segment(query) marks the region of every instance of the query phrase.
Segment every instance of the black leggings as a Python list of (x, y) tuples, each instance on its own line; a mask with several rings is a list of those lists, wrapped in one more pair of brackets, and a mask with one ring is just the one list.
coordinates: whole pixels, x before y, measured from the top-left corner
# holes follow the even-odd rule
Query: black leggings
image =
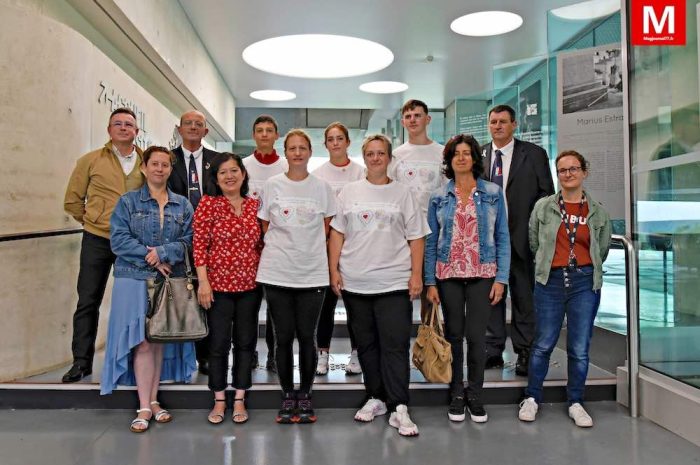
[(376, 398), (386, 402), (391, 412), (400, 404), (407, 405), (409, 400), (410, 363), (409, 351), (412, 322), (412, 305), (407, 290), (388, 293), (371, 295), (350, 293), (343, 290), (342, 296), (348, 311), (349, 320), (355, 334), (358, 346), (358, 356), (363, 372), (364, 383), (368, 397)]
[(233, 385), (234, 389), (249, 389), (252, 384), (251, 378), (252, 360), (257, 341), (258, 315), (262, 299), (262, 288), (259, 286), (252, 290), (243, 292), (214, 292), (214, 300), (211, 307), (207, 312), (209, 331), (208, 341), (209, 345), (209, 358), (210, 372), (207, 386), (213, 391), (223, 391), (226, 387), (226, 377), (228, 366), (228, 358), (233, 341), (234, 353), (234, 362), (232, 370)]
[(290, 393), (294, 391), (293, 374), (293, 341), (296, 334), (299, 346), (299, 368), (301, 381), (300, 392), (306, 394), (310, 393), (314, 379), (317, 361), (317, 351), (315, 343), (317, 325), (325, 293), (327, 288), (290, 288), (268, 285), (264, 285), (267, 302), (275, 337), (275, 357), (279, 381), (284, 393)]
[(452, 380), (450, 384), (450, 393), (454, 396), (462, 396), (464, 392), (463, 379), (463, 341), (466, 336), (468, 350), (467, 357), (468, 381), (467, 394), (468, 398), (480, 398), (484, 380), (484, 372), (486, 360), (486, 328), (493, 308), (488, 297), (495, 278), (474, 278), (472, 279), (449, 279), (436, 282), (442, 306), (445, 323), (445, 336), (452, 348)]
[[(335, 311), (339, 297), (334, 293), (329, 291), (326, 294), (320, 316), (317, 331), (317, 347), (324, 349), (330, 348), (330, 345), (334, 328), (334, 321)], [(353, 331), (348, 321), (347, 327), (352, 350), (357, 348)]]

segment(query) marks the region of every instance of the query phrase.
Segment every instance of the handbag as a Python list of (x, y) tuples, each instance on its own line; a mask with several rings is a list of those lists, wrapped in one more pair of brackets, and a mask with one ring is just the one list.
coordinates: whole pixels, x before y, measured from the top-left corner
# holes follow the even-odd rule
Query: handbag
[(417, 369), (421, 372), (427, 381), (435, 383), (450, 383), (452, 376), (452, 367), (451, 369), (452, 358), (451, 345), (444, 337), (443, 327), (439, 315), (439, 305), (433, 304), (432, 310), (427, 322), (423, 320), (418, 329), (417, 336), (412, 351), (412, 360)]
[(183, 243), (185, 251), (186, 277), (171, 277), (157, 278), (147, 280), (147, 285), (149, 300), (149, 310), (146, 316), (146, 337), (149, 342), (187, 342), (200, 340), (207, 336), (208, 332), (207, 320), (204, 310), (199, 306), (194, 284), (194, 279), (190, 263), (188, 246)]

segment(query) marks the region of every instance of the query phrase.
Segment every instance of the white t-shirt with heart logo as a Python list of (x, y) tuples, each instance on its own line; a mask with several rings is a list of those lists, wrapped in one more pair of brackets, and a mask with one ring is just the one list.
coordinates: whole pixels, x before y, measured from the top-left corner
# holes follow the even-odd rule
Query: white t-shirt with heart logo
[(442, 172), (442, 163), (444, 146), (433, 141), (432, 143), (425, 145), (417, 145), (406, 142), (393, 151), (393, 157), (388, 170), (389, 177), (409, 187), (415, 196), (423, 213), (427, 218), (427, 212), (430, 195), (442, 185), (448, 183)]
[[(248, 183), (249, 187), (248, 196), (260, 200), (262, 199), (263, 191), (265, 182), (271, 177), (288, 171), (288, 165), (287, 161), (284, 157), (280, 157), (277, 161), (269, 165), (261, 164), (253, 154), (243, 159), (243, 163), (245, 168), (248, 173), (249, 179)], [(261, 201), (260, 206), (263, 206)]]
[(284, 173), (270, 178), (264, 185), (262, 206), (258, 212), (258, 218), (269, 222), (269, 227), (264, 239), (265, 244), (260, 261), (256, 280), (261, 283), (294, 288), (302, 288), (328, 286), (329, 278), (324, 219), (335, 215), (335, 196), (329, 184), (311, 174), (301, 181), (292, 181)]
[(360, 180), (346, 185), (341, 191), (338, 198), (336, 215), (331, 223), (331, 227), (345, 236), (339, 263), (344, 289), (350, 292), (361, 294), (376, 294), (400, 290), (407, 290), (411, 272), (411, 260), (410, 249), (407, 241), (421, 238), (429, 234), (430, 230), (426, 220), (408, 187), (395, 181), (385, 185), (374, 185), (365, 180)]

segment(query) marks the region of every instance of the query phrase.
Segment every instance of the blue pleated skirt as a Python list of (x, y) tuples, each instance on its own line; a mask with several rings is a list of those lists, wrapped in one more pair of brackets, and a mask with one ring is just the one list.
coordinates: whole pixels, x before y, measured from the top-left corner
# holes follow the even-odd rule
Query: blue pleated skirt
[[(133, 356), (132, 349), (145, 340), (145, 323), (148, 304), (146, 281), (129, 278), (115, 278), (113, 287), (104, 363), (101, 379), (101, 395), (109, 394), (119, 385), (136, 385), (133, 365)], [(194, 343), (172, 343), (164, 344), (164, 355), (161, 373), (161, 381), (189, 382), (197, 368)]]

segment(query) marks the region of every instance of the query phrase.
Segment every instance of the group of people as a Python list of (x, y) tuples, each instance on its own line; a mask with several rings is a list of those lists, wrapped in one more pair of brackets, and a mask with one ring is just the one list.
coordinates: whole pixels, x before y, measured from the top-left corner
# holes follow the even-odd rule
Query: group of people
[[(233, 423), (248, 421), (245, 399), (257, 361), (258, 314), (263, 298), (267, 302), (269, 354), (266, 367), (276, 370), (283, 395), (277, 423), (313, 423), (317, 419), (311, 399), (315, 375), (327, 374), (335, 308), (340, 297), (347, 311), (352, 350), (346, 372), (363, 375), (367, 398), (353, 418), (364, 423), (390, 412), (389, 424), (405, 437), (419, 434), (408, 412), (410, 365), (409, 351), (414, 299), (420, 299), (422, 317), (434, 303), (441, 305), (453, 357), (448, 416), (451, 421), (487, 421), (482, 392), (485, 368), (502, 366), (506, 338), (505, 299), (510, 290), (512, 308), (511, 339), (517, 355), (516, 374), (528, 376), (528, 386), (518, 414), (522, 421), (533, 421), (542, 400), (542, 385), (565, 315), (568, 323), (568, 413), (578, 426), (591, 426), (593, 421), (582, 406), (593, 320), (599, 306), (602, 268), (610, 242), (610, 220), (605, 210), (582, 189), (589, 165), (579, 152), (563, 151), (555, 161), (560, 190), (555, 194), (547, 154), (541, 147), (513, 138), (517, 123), (513, 109), (503, 104), (492, 108), (487, 118), (493, 141), (481, 147), (471, 135), (456, 135), (442, 147), (426, 135), (430, 119), (427, 104), (411, 99), (400, 110), (409, 141), (395, 149), (384, 135), (367, 136), (360, 147), (365, 167), (348, 159), (350, 140), (347, 128), (339, 122), (327, 126), (323, 138), (330, 160), (310, 174), (311, 140), (302, 129), (291, 129), (284, 138), (284, 158), (275, 153), (274, 144), (279, 137), (276, 120), (261, 114), (252, 125), (256, 152), (244, 159), (233, 153), (214, 153), (200, 144), (208, 131), (204, 114), (193, 110), (182, 115), (178, 128), (183, 144), (175, 150), (154, 146), (142, 151), (132, 144), (138, 131), (134, 114), (123, 107), (112, 112), (107, 129), (111, 142), (79, 159), (66, 191), (65, 210), (84, 225), (73, 339), (74, 364), (62, 380), (71, 383), (91, 374), (99, 309), (112, 264), (115, 276), (101, 385), (103, 395), (122, 385), (137, 385), (139, 408), (130, 430), (144, 433), (152, 421), (167, 423), (173, 416), (157, 402), (160, 380), (188, 382), (197, 369), (205, 373), (215, 401), (207, 420), (216, 425), (225, 421), (228, 362), (232, 346)], [(198, 301), (207, 313), (210, 335), (198, 343), (159, 344), (146, 341), (144, 329), (148, 304), (146, 279), (161, 276), (184, 276), (188, 256), (196, 268)], [(295, 387), (293, 341), (298, 340), (300, 385)], [(467, 342), (467, 384), (465, 390), (463, 343)]]

